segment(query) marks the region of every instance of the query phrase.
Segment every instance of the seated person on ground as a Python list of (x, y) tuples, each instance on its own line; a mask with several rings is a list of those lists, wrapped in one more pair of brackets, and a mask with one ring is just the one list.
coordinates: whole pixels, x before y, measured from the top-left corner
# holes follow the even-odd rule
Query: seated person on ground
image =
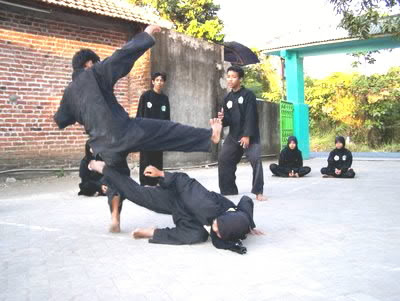
[(90, 168), (102, 174), (117, 189), (121, 196), (126, 198), (138, 205), (158, 213), (168, 214), (172, 216), (175, 227), (171, 228), (138, 228), (133, 233), (133, 238), (148, 238), (150, 243), (179, 245), (205, 242), (211, 236), (212, 243), (216, 248), (230, 250), (242, 254), (246, 253), (246, 249), (242, 244), (241, 240), (245, 238), (247, 234), (262, 234), (262, 232), (255, 229), (253, 218), (253, 202), (248, 196), (243, 196), (237, 206), (228, 199), (220, 194), (209, 191), (198, 182), (184, 173), (172, 173), (161, 171), (150, 165), (145, 170), (146, 176), (158, 178), (160, 186), (152, 187), (143, 187), (128, 176), (121, 174), (113, 168), (106, 166), (104, 162), (96, 161), (91, 161)]
[(306, 175), (312, 171), (310, 167), (303, 166), (302, 152), (298, 148), (298, 142), (296, 136), (289, 136), (287, 146), (281, 151), (279, 159), (279, 164), (271, 164), (270, 167), (271, 172), (276, 176), (285, 177), (302, 177)]
[(326, 177), (349, 178), (355, 178), (355, 171), (351, 168), (352, 162), (352, 152), (345, 148), (345, 139), (342, 135), (335, 138), (335, 142), (336, 148), (330, 152), (328, 159), (328, 167), (322, 168), (321, 173)]

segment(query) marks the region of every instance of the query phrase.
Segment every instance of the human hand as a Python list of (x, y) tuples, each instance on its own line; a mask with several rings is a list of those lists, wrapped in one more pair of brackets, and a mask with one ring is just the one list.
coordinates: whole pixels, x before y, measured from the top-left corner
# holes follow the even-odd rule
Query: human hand
[(148, 25), (145, 29), (144, 31), (148, 33), (149, 35), (153, 36), (154, 33), (161, 32), (161, 27), (156, 25)]
[(266, 234), (262, 231), (255, 228), (253, 229), (251, 229), (250, 232), (251, 235), (264, 235)]
[(223, 120), (224, 116), (224, 110), (222, 107), (220, 112), (218, 112), (218, 119)]
[(250, 141), (250, 137), (246, 136), (244, 137), (242, 137), (239, 141), (240, 145), (245, 149), (248, 148)]
[(144, 171), (144, 175), (150, 177), (164, 177), (164, 172), (160, 170), (153, 166), (150, 165), (146, 167)]

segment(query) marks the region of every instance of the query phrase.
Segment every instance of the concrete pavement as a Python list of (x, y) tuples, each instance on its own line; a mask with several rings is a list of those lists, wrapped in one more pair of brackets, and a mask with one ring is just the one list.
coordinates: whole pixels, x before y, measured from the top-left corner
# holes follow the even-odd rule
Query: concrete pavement
[[(267, 232), (263, 237), (249, 236), (245, 243), (249, 252), (245, 255), (215, 249), (210, 242), (191, 246), (173, 246), (150, 244), (143, 240), (130, 239), (130, 231), (136, 227), (149, 226), (173, 226), (170, 216), (155, 214), (126, 201), (122, 215), (122, 234), (111, 234), (107, 232), (109, 217), (108, 207), (104, 197), (77, 197), (78, 176), (74, 175), (58, 178), (37, 179), (0, 186), (0, 300), (155, 300), (160, 301), (199, 300), (316, 301), (400, 301), (400, 161), (355, 161), (353, 165), (357, 174), (356, 179), (322, 179), (319, 170), (326, 163), (326, 159), (313, 159), (304, 162), (313, 168), (311, 175), (300, 179), (287, 179), (272, 177), (268, 167), (271, 162), (264, 162), (266, 202), (258, 202), (255, 206), (255, 220), (258, 228)], [(192, 170), (188, 172), (211, 190), (218, 191), (217, 168)], [(248, 194), (251, 189), (251, 170), (248, 164), (241, 164), (237, 173), (240, 192)], [(231, 199), (237, 203), (240, 196)]]

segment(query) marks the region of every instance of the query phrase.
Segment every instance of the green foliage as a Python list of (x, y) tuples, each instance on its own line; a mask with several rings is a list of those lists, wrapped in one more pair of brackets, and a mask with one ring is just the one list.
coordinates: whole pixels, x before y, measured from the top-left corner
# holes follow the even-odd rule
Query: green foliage
[(129, 0), (132, 4), (143, 6), (150, 6), (156, 9), (160, 15), (162, 17), (173, 22), (176, 26), (176, 30), (194, 37), (206, 39), (215, 42), (219, 42), (223, 41), (224, 35), (221, 33), (223, 29), (223, 24), (222, 20), (218, 18), (217, 13), (221, 7), (213, 3), (213, 0)]
[(56, 172), (56, 176), (59, 177), (64, 177), (65, 176), (65, 172), (64, 168), (61, 168), (60, 170)]
[[(360, 37), (364, 39), (370, 38), (372, 33), (371, 29), (375, 28), (374, 33), (389, 34), (393, 34), (400, 38), (400, 15), (395, 13), (400, 7), (400, 0), (361, 0), (355, 2), (351, 0), (328, 0), (334, 5), (334, 9), (336, 13), (342, 16), (339, 26), (347, 30), (352, 37)], [(373, 55), (379, 51), (369, 51), (363, 53), (351, 54), (357, 58), (353, 65), (356, 66), (360, 64), (360, 59), (362, 56), (367, 63), (372, 64), (376, 61)]]
[(367, 142), (370, 146), (374, 147), (400, 140), (398, 133), (400, 128), (400, 67), (390, 69), (387, 73), (382, 75), (376, 74), (369, 76), (362, 75), (355, 73), (351, 74), (339, 73), (335, 73), (325, 79), (317, 80), (306, 78), (305, 83), (305, 93), (306, 103), (310, 106), (311, 128), (318, 131), (317, 136), (324, 136), (326, 132), (334, 130), (336, 134), (349, 135), (356, 142)]
[(283, 91), (280, 77), (276, 69), (273, 65), (271, 58), (263, 55), (256, 49), (251, 49), (261, 58), (259, 64), (250, 65), (245, 67), (245, 74), (244, 85), (251, 90), (256, 94), (257, 98), (265, 99), (271, 101), (278, 102), (283, 99)]
[(351, 36), (361, 37), (365, 39), (370, 37), (372, 26), (377, 26), (379, 23), (380, 33), (391, 33), (400, 34), (400, 16), (398, 15), (387, 17), (392, 14), (393, 14), (394, 10), (400, 8), (400, 0), (362, 0), (355, 2), (351, 0), (330, 0), (330, 3), (332, 3), (337, 14), (342, 15), (340, 26), (348, 31)]

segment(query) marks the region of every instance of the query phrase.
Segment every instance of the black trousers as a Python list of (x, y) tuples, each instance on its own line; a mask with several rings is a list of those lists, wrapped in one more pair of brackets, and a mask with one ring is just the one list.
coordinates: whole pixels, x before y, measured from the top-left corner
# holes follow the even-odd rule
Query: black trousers
[(343, 172), (339, 175), (337, 175), (334, 168), (330, 168), (326, 167), (321, 169), (321, 173), (324, 175), (327, 175), (339, 178), (353, 178), (355, 177), (355, 173), (353, 169), (350, 169), (352, 168), (342, 171)]
[(145, 176), (144, 173), (145, 168), (150, 165), (154, 166), (160, 170), (164, 169), (163, 168), (163, 152), (158, 151), (152, 152), (153, 151), (149, 151), (145, 152), (140, 152), (140, 163), (139, 174), (140, 184), (143, 186), (156, 186), (158, 182), (158, 178), (154, 178)]
[(128, 123), (124, 133), (112, 146), (101, 145), (100, 149), (95, 151), (99, 152), (101, 156), (108, 166), (117, 167), (121, 164), (120, 160), (126, 160), (126, 156), (131, 152), (146, 151), (170, 151), (193, 152), (207, 152), (211, 150), (211, 139), (212, 129), (197, 128), (164, 120), (141, 118), (133, 118)]
[(122, 174), (118, 172), (113, 168), (105, 167), (103, 171), (105, 177), (121, 194), (124, 197), (138, 205), (146, 208), (154, 212), (172, 215), (176, 227), (172, 228), (156, 229), (153, 237), (149, 242), (164, 244), (172, 244), (176, 245), (197, 243), (206, 241), (208, 238), (208, 233), (184, 208), (177, 206), (176, 202), (185, 198), (195, 199), (209, 193), (200, 183), (188, 177), (180, 177), (176, 188), (167, 189), (162, 187), (144, 187), (140, 185), (128, 176)]
[(238, 194), (238, 189), (235, 182), (236, 176), (237, 165), (240, 161), (243, 155), (249, 160), (253, 170), (252, 181), (252, 188), (251, 192), (254, 194), (262, 194), (264, 185), (262, 161), (261, 158), (261, 144), (257, 143), (250, 144), (247, 149), (243, 149), (237, 141), (232, 136), (228, 135), (225, 140), (218, 158), (218, 164), (219, 186), (222, 195), (234, 195)]
[(270, 165), (270, 169), (273, 174), (280, 177), (288, 177), (290, 172), (293, 171), (299, 175), (301, 177), (302, 177), (310, 173), (311, 172), (311, 168), (306, 166), (298, 168), (293, 168), (283, 167), (274, 163)]

